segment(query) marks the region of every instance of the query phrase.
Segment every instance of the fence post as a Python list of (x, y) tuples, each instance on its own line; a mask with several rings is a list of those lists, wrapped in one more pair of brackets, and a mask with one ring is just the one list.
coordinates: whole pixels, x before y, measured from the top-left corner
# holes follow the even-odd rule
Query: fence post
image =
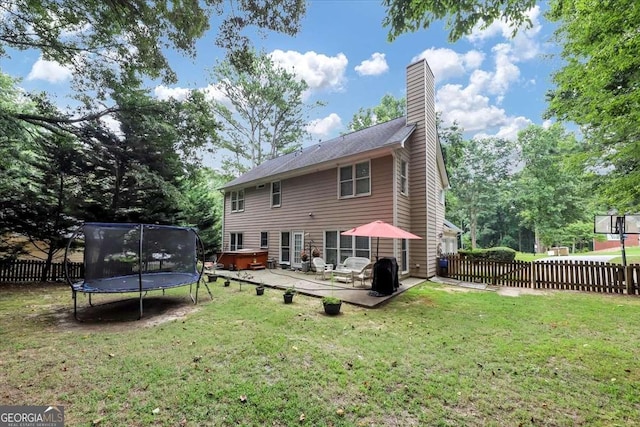
[(530, 287), (531, 289), (535, 289), (536, 277), (536, 272), (535, 263), (536, 262), (532, 261), (530, 263)]
[(635, 294), (634, 274), (632, 269), (631, 266), (625, 266), (624, 276), (626, 285), (626, 289), (627, 295), (631, 295)]

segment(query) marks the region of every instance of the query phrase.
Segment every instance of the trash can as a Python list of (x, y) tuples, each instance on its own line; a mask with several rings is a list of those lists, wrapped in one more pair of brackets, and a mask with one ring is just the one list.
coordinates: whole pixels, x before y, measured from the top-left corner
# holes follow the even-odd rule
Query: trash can
[(439, 258), (438, 263), (439, 272), (439, 276), (444, 277), (448, 277), (448, 259), (446, 258)]

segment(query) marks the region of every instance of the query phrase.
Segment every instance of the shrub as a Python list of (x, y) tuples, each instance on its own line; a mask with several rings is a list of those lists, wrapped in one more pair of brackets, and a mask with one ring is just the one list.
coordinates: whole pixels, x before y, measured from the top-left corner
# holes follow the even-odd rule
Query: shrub
[(466, 249), (462, 249), (457, 252), (462, 256), (462, 257), (472, 259), (481, 259), (486, 258), (486, 254), (484, 250), (480, 249), (472, 249), (464, 250)]
[(516, 251), (510, 248), (506, 247), (496, 247), (487, 249), (463, 250), (459, 250), (458, 253), (463, 257), (471, 259), (486, 259), (492, 261), (506, 262), (510, 262), (514, 260), (516, 255)]
[(506, 247), (496, 247), (490, 248), (485, 250), (486, 258), (492, 261), (506, 262), (510, 262), (514, 260), (516, 255), (516, 251), (510, 248)]

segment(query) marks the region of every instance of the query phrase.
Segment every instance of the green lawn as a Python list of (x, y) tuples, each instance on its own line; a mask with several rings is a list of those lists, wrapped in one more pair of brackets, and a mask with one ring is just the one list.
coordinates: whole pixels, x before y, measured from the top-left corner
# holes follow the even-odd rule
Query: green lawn
[[(622, 255), (620, 250), (617, 251), (594, 251), (577, 254), (586, 256), (593, 255), (615, 255), (617, 256), (608, 262), (622, 264)], [(627, 260), (627, 265), (636, 263), (640, 263), (640, 247), (630, 247), (625, 249)], [(516, 260), (525, 261), (531, 261), (542, 258), (547, 258), (549, 255), (542, 253), (537, 254), (517, 252), (516, 256)]]
[[(267, 288), (265, 296), (256, 296), (252, 286), (222, 288), (220, 283), (213, 285), (213, 302), (206, 295), (194, 311), (185, 302), (186, 288), (173, 290), (162, 300), (167, 304), (178, 300), (185, 315), (160, 324), (155, 313), (140, 321), (95, 321), (79, 324), (71, 320), (72, 302), (67, 287), (0, 287), (0, 404), (64, 404), (67, 425), (132, 426), (200, 426), (204, 425), (283, 426), (301, 425), (316, 426), (627, 426), (640, 420), (640, 298), (563, 292), (511, 297), (488, 291), (463, 292), (431, 283), (415, 287), (375, 310), (346, 305), (338, 317), (324, 316), (319, 299), (297, 295), (292, 305), (282, 304), (282, 292)], [(136, 301), (132, 301), (129, 318), (136, 318)]]

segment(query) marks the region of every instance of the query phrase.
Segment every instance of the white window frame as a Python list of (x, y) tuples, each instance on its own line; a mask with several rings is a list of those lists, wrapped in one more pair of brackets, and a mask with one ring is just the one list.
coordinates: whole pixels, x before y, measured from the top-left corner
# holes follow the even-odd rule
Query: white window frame
[(408, 163), (405, 159), (400, 159), (400, 193), (405, 196), (408, 195)]
[[(337, 171), (338, 175), (338, 198), (341, 199), (366, 196), (371, 195), (371, 163), (369, 159), (365, 161), (347, 165), (339, 166)], [(364, 164), (367, 164), (367, 176), (357, 177), (357, 167)], [(358, 187), (358, 182), (366, 179), (368, 182), (367, 191), (358, 193), (357, 189)], [(342, 184), (351, 182), (351, 193), (343, 195), (342, 192)], [(348, 179), (342, 179), (342, 169), (351, 168), (351, 177)]]
[[(324, 239), (324, 257), (332, 260), (334, 259), (327, 254), (335, 252), (335, 263), (338, 264), (342, 263), (347, 257), (356, 256), (365, 257), (371, 260), (371, 238), (358, 236), (344, 236), (340, 234), (346, 230), (326, 230), (323, 235)], [(337, 247), (329, 246), (327, 236), (330, 232), (335, 238)], [(366, 241), (368, 248), (358, 248), (358, 242), (362, 243)], [(348, 241), (349, 241), (348, 245), (342, 245)]]
[[(279, 207), (281, 206), (282, 200), (282, 185), (281, 181), (275, 181), (271, 183), (271, 206), (272, 208)], [(278, 204), (274, 203), (274, 196), (276, 196), (277, 194), (278, 200)], [(274, 190), (274, 185), (277, 184), (278, 186), (278, 190), (276, 193)]]
[(400, 269), (402, 273), (407, 273), (409, 270), (409, 241), (406, 239), (401, 239), (401, 264)]
[[(261, 231), (260, 234), (260, 248), (268, 248), (268, 232), (264, 231)], [(264, 241), (263, 239), (264, 236)]]
[(232, 191), (230, 195), (231, 212), (244, 212), (244, 189), (236, 191)]

